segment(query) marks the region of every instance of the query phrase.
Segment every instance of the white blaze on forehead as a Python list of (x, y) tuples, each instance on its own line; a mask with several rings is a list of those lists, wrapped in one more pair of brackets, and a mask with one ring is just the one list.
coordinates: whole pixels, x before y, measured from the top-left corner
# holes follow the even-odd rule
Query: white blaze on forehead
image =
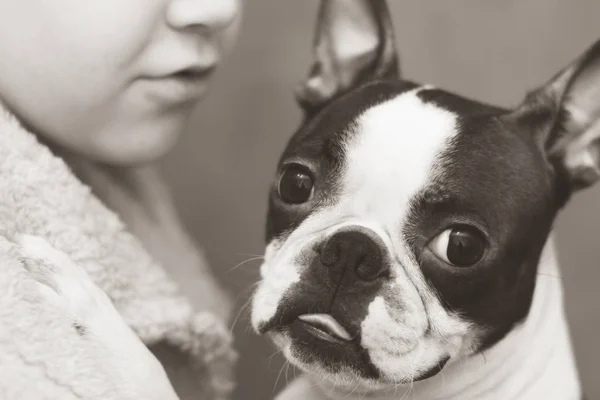
[(351, 203), (353, 213), (363, 216), (375, 217), (377, 221), (388, 223), (392, 214), (396, 221), (402, 220), (408, 208), (408, 200), (425, 185), (430, 176), (437, 157), (450, 143), (450, 139), (456, 135), (457, 115), (431, 104), (423, 102), (417, 95), (419, 88), (399, 95), (367, 110), (357, 119), (354, 134), (346, 144), (346, 169), (344, 173), (344, 187), (343, 200)]
[[(457, 134), (457, 115), (434, 104), (423, 102), (418, 96), (419, 88), (399, 95), (365, 111), (355, 122), (353, 134), (346, 143), (346, 161), (343, 173), (343, 192), (337, 209), (344, 215), (351, 215), (362, 222), (382, 227), (392, 243), (391, 250), (397, 259), (394, 283), (401, 286), (396, 294), (402, 305), (402, 310), (396, 310), (382, 297), (377, 297), (369, 306), (368, 313), (361, 325), (363, 347), (367, 349), (374, 364), (387, 374), (400, 377), (409, 375), (431, 367), (444, 355), (453, 353), (460, 343), (454, 343), (460, 333), (464, 333), (464, 326), (444, 312), (403, 240), (401, 224), (405, 222), (411, 201), (435, 176), (435, 164)], [(435, 337), (422, 337), (428, 322), (435, 331)], [(444, 339), (437, 337), (438, 332)]]

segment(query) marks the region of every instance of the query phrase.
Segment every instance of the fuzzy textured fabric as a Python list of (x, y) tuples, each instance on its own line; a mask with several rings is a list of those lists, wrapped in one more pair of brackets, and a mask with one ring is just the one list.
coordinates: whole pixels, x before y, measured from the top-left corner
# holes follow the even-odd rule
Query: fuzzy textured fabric
[(201, 382), (197, 399), (228, 399), (233, 388), (233, 368), (236, 358), (230, 333), (221, 320), (209, 313), (196, 313), (164, 271), (149, 255), (138, 240), (126, 230), (121, 220), (92, 194), (91, 190), (77, 179), (65, 163), (37, 140), (36, 136), (29, 132), (4, 108), (0, 106), (0, 399), (128, 399), (114, 384), (114, 372), (98, 369), (95, 360), (98, 355), (97, 349), (91, 349), (77, 335), (68, 316), (55, 306), (43, 303), (27, 286), (31, 284), (14, 240), (15, 235), (28, 234), (43, 238), (55, 248), (65, 253), (78, 265), (85, 269), (94, 282), (105, 291), (122, 317), (147, 346), (165, 344), (187, 355), (183, 369), (191, 369)]

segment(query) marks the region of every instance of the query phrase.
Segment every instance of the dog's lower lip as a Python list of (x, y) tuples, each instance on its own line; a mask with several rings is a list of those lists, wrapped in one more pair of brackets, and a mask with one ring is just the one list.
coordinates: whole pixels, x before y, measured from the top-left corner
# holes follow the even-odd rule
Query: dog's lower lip
[(304, 344), (311, 343), (315, 344), (324, 342), (331, 345), (342, 346), (352, 342), (341, 339), (335, 335), (330, 333), (326, 330), (308, 323), (302, 321), (297, 319), (282, 330), (289, 332), (294, 338), (303, 338), (299, 341)]
[[(356, 371), (363, 376), (367, 376), (371, 379), (379, 379), (380, 375), (378, 370), (371, 362), (367, 351), (361, 346), (358, 335), (350, 340), (342, 339), (338, 336), (329, 332), (327, 328), (305, 322), (298, 318), (288, 324), (275, 329), (280, 336), (276, 336), (277, 339), (283, 338), (283, 344), (290, 346), (288, 350), (294, 354), (299, 354), (304, 365), (318, 365), (333, 373), (338, 373), (340, 368), (348, 368)], [(281, 347), (282, 342), (277, 345)]]

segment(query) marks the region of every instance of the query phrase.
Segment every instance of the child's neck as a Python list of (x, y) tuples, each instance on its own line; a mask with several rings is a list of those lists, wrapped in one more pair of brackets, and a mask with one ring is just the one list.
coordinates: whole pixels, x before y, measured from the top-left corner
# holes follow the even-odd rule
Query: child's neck
[(437, 375), (429, 379), (409, 385), (401, 385), (394, 389), (385, 393), (343, 393), (342, 389), (329, 387), (325, 384), (320, 384), (324, 392), (329, 394), (329, 398), (393, 400), (408, 398), (415, 400), (492, 400), (547, 399), (577, 400), (581, 397), (578, 376), (573, 356), (570, 338), (563, 307), (562, 282), (552, 239), (550, 239), (543, 254), (539, 268), (537, 284), (530, 313), (526, 321), (495, 346), (481, 354), (448, 365)]

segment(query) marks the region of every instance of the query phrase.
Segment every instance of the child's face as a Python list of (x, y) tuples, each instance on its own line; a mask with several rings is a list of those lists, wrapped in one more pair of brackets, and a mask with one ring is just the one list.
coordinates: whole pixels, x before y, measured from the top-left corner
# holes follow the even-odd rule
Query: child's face
[[(239, 0), (0, 0), (0, 97), (30, 128), (71, 151), (111, 164), (134, 164), (151, 160), (165, 153), (172, 145), (195, 105), (205, 92), (213, 70), (233, 42), (239, 21)], [(183, 70), (195, 71), (192, 78), (185, 74), (172, 75)]]

